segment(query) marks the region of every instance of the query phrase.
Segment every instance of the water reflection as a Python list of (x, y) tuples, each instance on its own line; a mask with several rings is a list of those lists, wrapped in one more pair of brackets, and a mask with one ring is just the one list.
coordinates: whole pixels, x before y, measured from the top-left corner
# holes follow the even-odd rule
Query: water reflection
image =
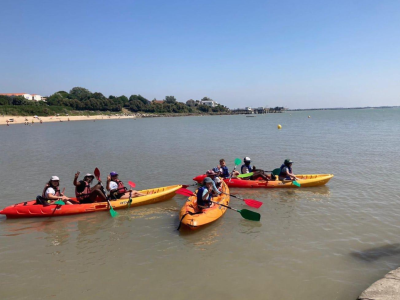
[(383, 257), (386, 257), (400, 255), (400, 243), (395, 243), (397, 244), (390, 244), (361, 251), (354, 251), (349, 254), (355, 258), (369, 262), (372, 262), (377, 260)]

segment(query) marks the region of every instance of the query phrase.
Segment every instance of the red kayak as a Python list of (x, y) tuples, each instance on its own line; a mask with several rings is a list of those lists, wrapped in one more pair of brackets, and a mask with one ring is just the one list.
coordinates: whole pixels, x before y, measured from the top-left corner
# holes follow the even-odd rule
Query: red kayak
[[(36, 200), (29, 201), (12, 205), (7, 207), (3, 209), (0, 213), (5, 215), (9, 218), (34, 217), (47, 217), (63, 215), (69, 215), (85, 213), (94, 212), (100, 208), (100, 207), (96, 209), (97, 204), (93, 203), (84, 204), (64, 205), (60, 205), (52, 204), (48, 206), (44, 206), (40, 204), (36, 204)], [(108, 205), (103, 205), (104, 209), (106, 209)]]
[[(230, 187), (243, 188), (297, 188), (290, 180), (284, 180), (266, 181), (261, 178), (254, 180), (250, 180), (235, 178), (228, 179), (223, 179), (226, 184)], [(312, 187), (324, 185), (335, 175), (329, 174), (304, 174), (295, 176), (298, 178), (297, 182), (303, 187)], [(206, 176), (205, 174), (197, 176), (192, 179), (200, 184)]]

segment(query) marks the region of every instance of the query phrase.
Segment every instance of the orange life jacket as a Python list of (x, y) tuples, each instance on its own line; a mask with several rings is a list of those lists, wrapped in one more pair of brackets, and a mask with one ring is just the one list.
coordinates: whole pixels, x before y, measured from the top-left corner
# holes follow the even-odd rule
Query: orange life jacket
[(78, 187), (75, 188), (75, 194), (78, 201), (80, 201), (88, 197), (90, 194), (91, 193), (90, 184), (85, 181), (82, 181), (85, 183), (85, 187), (83, 191), (82, 192), (78, 192), (77, 189)]

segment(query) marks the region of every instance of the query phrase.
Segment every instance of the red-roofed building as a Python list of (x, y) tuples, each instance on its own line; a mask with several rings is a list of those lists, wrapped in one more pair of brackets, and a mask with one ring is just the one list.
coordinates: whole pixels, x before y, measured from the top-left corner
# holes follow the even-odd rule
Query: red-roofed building
[(164, 100), (152, 100), (153, 103), (163, 104), (164, 102)]

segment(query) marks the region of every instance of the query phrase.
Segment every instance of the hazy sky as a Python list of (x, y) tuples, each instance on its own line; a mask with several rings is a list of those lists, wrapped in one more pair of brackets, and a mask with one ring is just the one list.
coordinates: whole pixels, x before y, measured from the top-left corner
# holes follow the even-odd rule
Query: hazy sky
[(130, 0), (110, 1), (93, 0), (43, 1), (0, 0), (0, 93), (21, 92), (49, 95), (59, 90), (69, 91), (72, 87), (79, 86), (108, 95), (123, 95), (140, 94), (149, 99), (162, 99), (167, 95), (173, 95), (182, 102), (207, 96), (231, 108), (249, 106), (281, 106), (295, 108), (400, 105), (400, 0), (290, 1), (256, 1), (216, 0), (210, 1), (180, 0), (134, 1)]

